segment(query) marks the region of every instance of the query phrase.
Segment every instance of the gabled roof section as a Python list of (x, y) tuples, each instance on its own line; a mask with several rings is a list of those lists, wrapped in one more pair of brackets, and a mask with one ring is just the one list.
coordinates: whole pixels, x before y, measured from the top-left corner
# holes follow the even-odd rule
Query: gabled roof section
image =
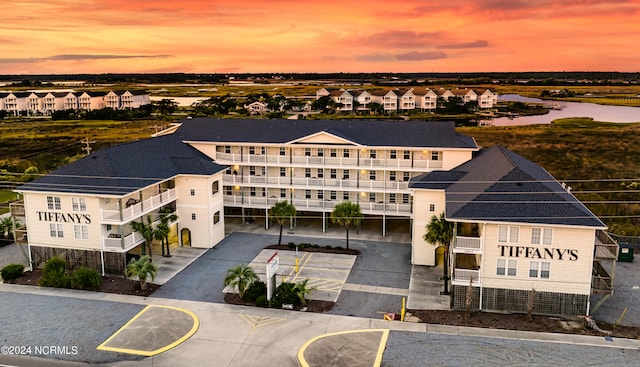
[(476, 142), (470, 137), (456, 133), (454, 123), (446, 121), (375, 121), (353, 120), (324, 120), (252, 119), (223, 119), (197, 118), (184, 120), (177, 132), (184, 141), (191, 142), (246, 143), (283, 144), (298, 141), (307, 137), (322, 132), (336, 136), (352, 143), (367, 146), (385, 146), (435, 148), (478, 149)]
[(214, 163), (205, 155), (188, 145), (181, 142), (178, 136), (172, 134), (102, 149), (84, 158), (72, 163), (36, 180), (19, 187), (16, 191), (68, 192), (90, 194), (123, 195), (181, 174), (211, 175), (228, 168)]
[(433, 172), (414, 178), (408, 187), (416, 189), (444, 189), (446, 193), (446, 217), (453, 220), (491, 221), (582, 226), (606, 228), (604, 224), (576, 198), (571, 194), (552, 176), (540, 166), (500, 146), (481, 150), (476, 157), (448, 172)]
[(298, 143), (301, 144), (306, 143), (329, 144), (337, 144), (356, 145), (360, 144), (355, 143), (347, 138), (340, 136), (340, 132), (331, 129), (328, 131), (324, 131), (315, 133), (311, 135), (300, 138), (286, 143), (290, 144), (294, 144)]

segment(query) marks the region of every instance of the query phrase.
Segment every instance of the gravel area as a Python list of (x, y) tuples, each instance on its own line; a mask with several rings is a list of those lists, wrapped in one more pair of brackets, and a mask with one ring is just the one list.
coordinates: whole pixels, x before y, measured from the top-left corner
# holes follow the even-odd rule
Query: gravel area
[(83, 300), (73, 298), (35, 295), (6, 292), (0, 292), (2, 303), (2, 312), (0, 312), (0, 323), (2, 330), (0, 337), (0, 346), (20, 346), (31, 356), (71, 361), (78, 361), (92, 363), (102, 363), (129, 360), (139, 360), (144, 357), (96, 350), (97, 346), (101, 344), (140, 311), (144, 307), (139, 305), (102, 301)]
[(425, 333), (391, 331), (383, 357), (381, 366), (389, 367), (456, 366), (592, 366), (637, 366), (640, 359), (640, 350), (635, 350), (567, 344), (511, 339), (506, 339)]

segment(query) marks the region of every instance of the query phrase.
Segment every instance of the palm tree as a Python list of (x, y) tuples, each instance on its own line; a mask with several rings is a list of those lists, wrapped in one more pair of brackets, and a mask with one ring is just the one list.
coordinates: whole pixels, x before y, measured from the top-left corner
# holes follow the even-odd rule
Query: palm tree
[(449, 294), (448, 287), (449, 272), (448, 267), (449, 247), (453, 237), (454, 226), (452, 222), (448, 222), (445, 218), (445, 214), (441, 212), (440, 217), (432, 216), (431, 221), (427, 224), (426, 229), (427, 231), (423, 237), (426, 242), (436, 245), (444, 246), (444, 268), (443, 272), (444, 286), (444, 290), (443, 294)]
[(237, 286), (239, 295), (242, 299), (243, 298), (245, 290), (254, 282), (258, 280), (259, 278), (252, 268), (245, 264), (241, 264), (228, 270), (224, 280), (224, 286), (230, 286), (235, 289)]
[[(158, 226), (158, 231), (160, 232), (161, 236), (160, 240), (162, 241), (162, 256), (171, 257), (169, 246), (169, 237), (170, 231), (169, 222), (175, 222), (178, 218), (177, 214), (170, 208), (166, 207), (159, 210), (159, 215), (160, 223)], [(166, 256), (165, 254), (164, 245), (166, 242)]]
[(152, 242), (154, 238), (159, 238), (157, 229), (153, 226), (153, 222), (152, 218), (148, 215), (146, 224), (143, 219), (141, 222), (130, 222), (133, 229), (141, 234), (145, 239), (145, 243), (142, 248), (142, 254), (146, 255), (145, 245), (148, 245), (149, 249), (149, 259), (153, 258), (152, 257)]
[(281, 245), (283, 226), (290, 218), (296, 215), (296, 209), (294, 205), (285, 200), (276, 203), (271, 207), (270, 212), (270, 217), (277, 222), (280, 226), (278, 245)]
[(356, 226), (360, 224), (363, 218), (359, 205), (355, 203), (351, 203), (350, 201), (344, 201), (341, 203), (336, 205), (331, 213), (331, 221), (345, 227), (346, 229), (346, 248), (349, 249), (349, 228), (352, 224)]
[(152, 281), (155, 279), (158, 269), (156, 265), (152, 263), (150, 257), (145, 255), (137, 259), (131, 259), (126, 268), (125, 273), (126, 277), (134, 277), (138, 279), (140, 283), (141, 290), (147, 290), (147, 279), (150, 275)]
[(316, 290), (318, 288), (314, 286), (308, 286), (307, 282), (308, 284), (309, 279), (304, 279), (302, 282), (298, 283), (294, 286), (293, 290), (296, 295), (300, 300), (302, 305), (305, 305), (311, 292)]

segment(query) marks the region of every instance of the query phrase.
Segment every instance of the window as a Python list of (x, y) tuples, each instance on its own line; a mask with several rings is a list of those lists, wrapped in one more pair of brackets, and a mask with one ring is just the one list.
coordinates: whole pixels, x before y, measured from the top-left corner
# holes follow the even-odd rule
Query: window
[(311, 199), (311, 190), (305, 190), (305, 198), (307, 199)]
[(410, 156), (410, 151), (406, 150), (404, 151), (403, 152), (403, 159), (408, 160), (410, 159), (411, 155)]
[(349, 179), (350, 177), (350, 175), (349, 170), (343, 170), (343, 179)]
[(107, 224), (106, 226), (106, 230), (109, 231), (112, 229), (112, 225), (111, 224)]
[(280, 198), (286, 198), (286, 189), (280, 189)]
[(266, 168), (267, 167), (263, 166), (261, 168), (261, 174), (262, 176), (266, 176)]
[(345, 158), (349, 158), (350, 156), (350, 151), (348, 149), (344, 149), (343, 152), (343, 157)]
[(330, 148), (330, 157), (337, 157), (337, 150), (332, 148), (331, 150)]
[(75, 211), (82, 211), (82, 212), (86, 211), (86, 202), (85, 198), (72, 198), (72, 210)]
[(324, 192), (321, 190), (320, 189), (317, 193), (317, 199), (322, 200), (324, 199)]
[(249, 154), (254, 155), (255, 153), (255, 147), (251, 146), (249, 148)]
[(232, 153), (231, 152), (231, 147), (228, 145), (227, 144), (224, 148), (224, 152), (228, 154)]
[(403, 194), (403, 201), (402, 199), (403, 204), (409, 204), (409, 194)]
[(279, 155), (281, 156), (285, 156), (286, 154), (286, 148), (284, 147), (280, 147), (279, 150)]
[(374, 193), (369, 193), (369, 201), (371, 202), (375, 202), (376, 200), (376, 194)]
[(215, 225), (220, 222), (220, 211), (218, 211), (214, 213), (213, 218), (213, 225)]
[(403, 180), (404, 182), (408, 182), (410, 179), (410, 173), (408, 172), (403, 172)]
[(343, 200), (349, 200), (350, 198), (349, 192), (343, 192)]
[(256, 170), (255, 166), (249, 166), (249, 173), (251, 176), (255, 176), (256, 172)]
[(308, 157), (309, 156), (311, 156), (311, 148), (305, 148), (304, 155)]
[(261, 190), (261, 196), (264, 197), (266, 196), (266, 188), (262, 187)]
[(63, 230), (63, 225), (61, 224), (50, 224), (50, 236), (56, 238), (62, 238), (64, 237)]
[(324, 177), (324, 173), (323, 169), (317, 169), (317, 176), (318, 178), (322, 178)]
[(436, 161), (441, 160), (441, 152), (436, 151), (432, 151), (431, 154), (431, 160), (432, 160)]
[(324, 152), (323, 148), (318, 148), (317, 151), (317, 155), (318, 157), (322, 157), (324, 156)]
[(434, 212), (435, 210), (435, 204), (429, 204), (429, 210), (430, 212)]
[(335, 169), (330, 169), (330, 178), (332, 179), (336, 179), (337, 175), (337, 170)]
[(390, 171), (389, 173), (389, 177), (390, 181), (396, 181), (396, 173), (397, 175), (396, 171)]
[(530, 261), (530, 264), (529, 277), (534, 278), (541, 278), (548, 279), (550, 275), (550, 262), (549, 262)]
[(389, 203), (395, 203), (396, 201), (396, 194), (394, 193), (390, 193), (389, 196)]
[(389, 154), (390, 159), (396, 159), (397, 157), (397, 151), (395, 150), (390, 150), (390, 156)]
[(212, 195), (214, 195), (218, 193), (219, 191), (219, 181), (214, 181), (212, 184)]
[(280, 173), (280, 177), (285, 177), (286, 175), (286, 168), (284, 167), (280, 167), (279, 171)]
[(232, 187), (230, 186), (225, 186), (225, 194), (228, 195), (232, 195)]
[(192, 213), (191, 215), (191, 219), (194, 220), (196, 220), (196, 213)]
[(60, 197), (47, 196), (47, 205), (49, 210), (61, 210), (61, 204)]
[(507, 243), (505, 242), (514, 243), (518, 243), (519, 239), (519, 227), (515, 226), (498, 226), (498, 242)]
[(75, 239), (84, 239), (84, 240), (88, 239), (88, 226), (84, 225), (74, 225), (74, 235)]
[(553, 232), (552, 228), (544, 228), (543, 231), (543, 244), (546, 245), (551, 245), (552, 243), (552, 232)]
[(376, 180), (376, 172), (374, 171), (369, 171), (369, 179), (372, 180)]
[(370, 150), (369, 154), (369, 158), (374, 159), (376, 158), (377, 154), (376, 155), (376, 150)]
[(531, 244), (540, 244), (541, 234), (541, 228), (537, 228), (535, 226), (531, 231)]
[(309, 168), (305, 168), (305, 176), (306, 178), (310, 178), (311, 176), (311, 169)]
[(337, 196), (337, 192), (335, 191), (330, 191), (330, 200), (336, 200)]
[(190, 194), (191, 196), (195, 196), (195, 189), (190, 189)]
[(255, 187), (251, 187), (250, 190), (250, 196), (255, 197), (256, 195), (256, 189)]
[(497, 270), (495, 274), (505, 276), (503, 275), (512, 276), (516, 276), (516, 271), (517, 261), (513, 260), (497, 259)]
[(261, 155), (265, 155), (266, 153), (266, 149), (265, 147), (261, 147)]

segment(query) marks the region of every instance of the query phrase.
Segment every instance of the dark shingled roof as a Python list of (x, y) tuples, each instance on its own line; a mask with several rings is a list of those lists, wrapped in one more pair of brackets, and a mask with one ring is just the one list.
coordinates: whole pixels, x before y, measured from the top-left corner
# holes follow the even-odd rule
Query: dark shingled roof
[(418, 176), (410, 181), (409, 187), (416, 189), (444, 189), (446, 194), (446, 217), (453, 220), (495, 221), (599, 227), (604, 228), (604, 224), (542, 167), (500, 146), (481, 150), (476, 157), (448, 172), (437, 171)]
[(383, 146), (478, 149), (477, 145), (473, 138), (456, 133), (454, 123), (446, 121), (371, 121), (349, 120), (290, 120), (279, 119), (275, 120), (253, 119), (222, 119), (198, 118), (190, 120), (184, 120), (178, 131), (184, 141), (193, 141), (266, 143), (279, 144), (286, 143), (321, 132), (326, 132), (365, 146)]
[(180, 174), (210, 175), (226, 169), (227, 167), (216, 164), (210, 158), (188, 145), (183, 143), (177, 135), (171, 134), (158, 137), (120, 145), (100, 150), (82, 159), (65, 166), (45, 176), (19, 187), (17, 191), (44, 191), (123, 195)]

